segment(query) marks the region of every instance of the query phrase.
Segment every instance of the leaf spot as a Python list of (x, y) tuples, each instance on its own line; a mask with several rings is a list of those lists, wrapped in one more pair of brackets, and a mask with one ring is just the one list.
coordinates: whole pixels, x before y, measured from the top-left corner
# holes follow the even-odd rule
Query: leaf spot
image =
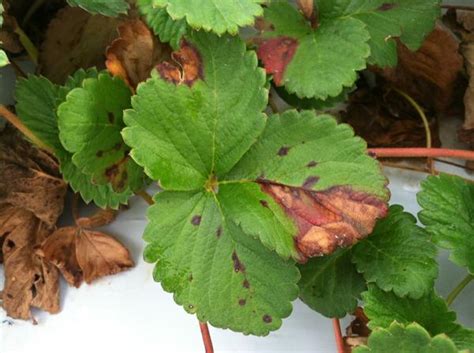
[(380, 12), (387, 11), (388, 11), (396, 7), (397, 5), (394, 3), (384, 3), (376, 10), (378, 11), (382, 11)]
[(216, 231), (216, 234), (217, 238), (220, 238), (222, 234), (222, 226), (219, 226)]
[(240, 306), (242, 306), (246, 305), (246, 299), (239, 299), (239, 301), (238, 302)]
[(273, 75), (273, 80), (277, 86), (281, 86), (283, 83), (284, 74), (287, 67), (293, 58), (298, 46), (298, 41), (292, 38), (283, 36), (267, 40), (260, 45), (257, 51), (258, 57), (263, 63), (267, 73)]
[(312, 189), (314, 185), (318, 182), (319, 178), (320, 177), (314, 176), (309, 176), (304, 182), (302, 186), (305, 189)]
[(112, 112), (108, 112), (108, 120), (110, 124), (114, 124), (115, 120), (115, 117), (113, 113)]
[(265, 200), (260, 200), (260, 203), (263, 207), (268, 208), (269, 208), (269, 205), (267, 201)]
[(316, 166), (317, 164), (317, 162), (315, 161), (310, 161), (307, 165), (308, 168), (312, 168)]
[(234, 269), (236, 273), (241, 272), (245, 272), (245, 267), (241, 261), (240, 260), (236, 252), (234, 251), (233, 250), (232, 257), (232, 258)]
[(192, 218), (191, 223), (191, 224), (195, 226), (199, 226), (201, 222), (202, 217), (200, 215), (196, 215)]
[(281, 157), (288, 155), (288, 154), (290, 147), (289, 147), (284, 146), (280, 148), (277, 154)]
[(248, 280), (246, 278), (243, 282), (243, 287), (247, 289), (250, 288), (250, 284)]
[(262, 320), (266, 323), (271, 323), (272, 321), (272, 317), (270, 315), (266, 314), (265, 314), (262, 319), (264, 319)]

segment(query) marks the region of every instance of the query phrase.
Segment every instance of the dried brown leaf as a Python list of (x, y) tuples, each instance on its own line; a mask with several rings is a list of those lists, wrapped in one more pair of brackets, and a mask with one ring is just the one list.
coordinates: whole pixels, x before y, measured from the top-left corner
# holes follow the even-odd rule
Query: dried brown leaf
[(353, 349), (361, 345), (366, 345), (368, 340), (369, 335), (371, 334), (371, 330), (367, 326), (369, 321), (362, 308), (358, 307), (353, 315), (356, 317), (351, 321), (350, 325), (346, 329), (346, 336), (344, 337), (345, 353), (352, 353)]
[(40, 59), (40, 72), (52, 81), (60, 84), (64, 83), (68, 76), (80, 68), (89, 68), (94, 66), (100, 69), (105, 68), (105, 52), (107, 47), (117, 36), (117, 28), (121, 20), (100, 15), (92, 15), (81, 9), (76, 7), (73, 8), (67, 7), (57, 13), (56, 19), (51, 21), (47, 31), (45, 40), (41, 48)]
[(11, 318), (31, 319), (31, 307), (36, 307), (51, 313), (57, 313), (59, 309), (59, 279), (57, 270), (35, 254), (35, 247), (43, 241), (50, 232), (50, 228), (38, 219), (31, 211), (4, 205), (0, 210), (0, 228), (4, 239), (2, 249), (4, 258), (5, 284), (2, 297), (3, 301), (3, 307)]
[(89, 217), (81, 217), (76, 220), (76, 225), (79, 227), (88, 229), (101, 227), (109, 224), (113, 222), (117, 215), (117, 211), (112, 209), (99, 209), (96, 213)]
[(106, 64), (107, 68), (112, 75), (121, 77), (128, 85), (134, 89), (142, 82), (149, 78), (153, 68), (161, 61), (169, 58), (171, 50), (169, 46), (159, 42), (144, 23), (139, 20), (132, 20), (121, 24), (118, 28), (119, 37), (112, 42), (111, 46), (107, 48), (107, 59)]
[(453, 101), (455, 88), (460, 74), (462, 72), (463, 62), (462, 56), (458, 52), (460, 43), (456, 36), (446, 27), (439, 24), (425, 40), (421, 48), (415, 52), (411, 51), (399, 41), (397, 46), (399, 62), (396, 68), (373, 69), (379, 73), (394, 86), (403, 91), (412, 97), (417, 101), (422, 103), (424, 107), (435, 110), (439, 112), (444, 112), (449, 108)]
[(56, 266), (71, 285), (78, 287), (81, 285), (83, 280), (89, 283), (101, 277), (114, 274), (128, 269), (134, 265), (129, 252), (124, 246), (110, 235), (100, 232), (85, 229), (77, 227), (68, 227), (59, 229), (50, 236), (42, 245), (38, 253)]

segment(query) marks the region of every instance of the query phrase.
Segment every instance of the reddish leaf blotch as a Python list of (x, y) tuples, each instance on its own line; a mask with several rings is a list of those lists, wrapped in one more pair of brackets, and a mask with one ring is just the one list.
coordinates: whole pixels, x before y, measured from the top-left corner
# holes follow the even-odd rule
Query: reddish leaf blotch
[(276, 37), (265, 41), (260, 45), (257, 51), (258, 57), (263, 63), (267, 73), (273, 75), (273, 79), (276, 85), (280, 86), (284, 83), (283, 78), (286, 68), (293, 58), (298, 46), (297, 40), (289, 37)]

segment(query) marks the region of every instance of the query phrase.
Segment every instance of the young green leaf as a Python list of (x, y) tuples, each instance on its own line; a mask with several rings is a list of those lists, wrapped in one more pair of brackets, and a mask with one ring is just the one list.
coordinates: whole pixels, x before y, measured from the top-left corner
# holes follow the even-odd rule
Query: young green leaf
[(459, 349), (474, 349), (473, 334), (472, 330), (465, 329), (456, 322), (456, 314), (449, 310), (444, 300), (433, 292), (418, 299), (401, 298), (397, 296), (392, 292), (385, 292), (374, 286), (369, 286), (369, 291), (362, 294), (365, 304), (364, 310), (370, 321), (368, 325), (371, 329), (378, 327), (387, 328), (395, 320), (403, 324), (409, 324), (413, 322), (417, 322), (427, 330), (432, 336), (444, 333), (451, 338)]
[(160, 41), (165, 43), (169, 42), (173, 49), (178, 49), (182, 38), (189, 29), (185, 20), (186, 19), (175, 20), (171, 18), (165, 8), (156, 7), (154, 4), (154, 0), (138, 0), (137, 3), (140, 13), (144, 16), (147, 23), (154, 33), (159, 37)]
[(123, 110), (130, 107), (131, 91), (120, 78), (113, 78), (107, 74), (99, 74), (98, 78), (91, 78), (83, 81), (82, 87), (73, 89), (67, 96), (66, 101), (59, 106), (58, 113), (59, 136), (64, 147), (73, 154), (72, 158), (75, 165), (85, 173), (92, 176), (93, 183), (102, 184), (110, 183), (119, 193), (129, 187), (133, 190), (141, 188), (143, 184), (143, 177), (140, 169), (128, 156), (129, 149), (124, 143), (120, 132), (124, 126), (123, 119)]
[(166, 8), (166, 10), (173, 20), (180, 20), (184, 18), (190, 26), (196, 29), (202, 29), (220, 34), (227, 32), (233, 34), (237, 34), (240, 26), (252, 25), (256, 16), (261, 16), (263, 12), (261, 4), (265, 3), (268, 0), (228, 0), (224, 1), (216, 0), (201, 0), (197, 1), (177, 0), (149, 0), (147, 1), (138, 1), (138, 5), (141, 11), (145, 12), (151, 7), (155, 9)]
[(301, 274), (301, 279), (299, 283), (300, 291), (300, 298), (311, 308), (329, 318), (344, 317), (348, 313), (354, 312), (361, 294), (366, 288), (366, 284), (364, 278), (357, 271), (354, 265), (351, 263), (352, 251), (348, 249), (342, 249), (331, 255), (311, 259), (305, 264), (299, 266)]
[[(340, 246), (347, 246), (370, 233), (377, 218), (385, 215), (388, 195), (385, 180), (376, 161), (367, 155), (365, 142), (355, 137), (347, 125), (337, 125), (333, 117), (317, 117), (311, 112), (298, 113), (294, 111), (268, 118), (262, 112), (268, 103), (264, 72), (258, 68), (255, 53), (246, 51), (245, 45), (238, 37), (220, 36), (202, 32), (193, 32), (182, 43), (181, 50), (172, 54), (178, 64), (162, 63), (150, 79), (138, 87), (137, 94), (132, 100), (133, 110), (126, 111), (124, 119), (127, 126), (122, 133), (127, 144), (132, 148), (131, 155), (153, 180), (159, 181), (165, 192), (155, 197), (157, 205), (151, 208), (145, 238), (150, 244), (145, 254), (148, 261), (157, 263), (155, 277), (189, 311), (217, 326), (255, 334), (265, 334), (279, 326), (282, 318), (289, 314), (290, 304), (297, 294), (298, 271), (289, 258), (299, 259), (333, 251)], [(227, 305), (229, 300), (233, 300), (234, 306)]]
[(334, 0), (318, 0), (318, 7), (322, 18), (329, 17), (329, 18), (349, 16), (362, 21), (370, 35), (369, 43), (371, 52), (368, 62), (382, 67), (387, 66), (395, 66), (397, 62), (396, 37), (409, 48), (414, 51), (420, 47), (424, 39), (433, 29), (437, 18), (441, 15), (440, 0), (395, 0), (391, 1), (381, 0), (370, 1), (364, 0), (346, 0), (338, 1), (336, 6)]
[(421, 45), (424, 38), (433, 28), (436, 19), (440, 14), (439, 0), (398, 0), (389, 2), (382, 0), (369, 1), (363, 0), (322, 0), (317, 2), (317, 11), (318, 17), (316, 25), (312, 24), (300, 13), (286, 1), (274, 1), (265, 11), (265, 19), (273, 25), (274, 31), (266, 33), (268, 37), (259, 47), (258, 53), (268, 73), (273, 75), (273, 79), (276, 85), (280, 86), (284, 85), (290, 93), (295, 93), (300, 97), (323, 99), (339, 95), (345, 87), (351, 87), (357, 77), (356, 72), (366, 67), (366, 61), (381, 66), (395, 65), (397, 61), (396, 43), (395, 38), (399, 37), (410, 49), (415, 50)]
[(417, 199), (422, 209), (418, 216), (421, 222), (426, 226), (426, 230), (433, 236), (433, 240), (438, 246), (451, 250), (450, 260), (459, 265), (467, 267), (470, 273), (474, 273), (474, 185), (463, 180), (462, 178), (442, 174), (438, 176), (430, 176), (421, 184), (422, 190), (417, 194)]
[(357, 266), (358, 271), (363, 274), (368, 283), (374, 283), (385, 291), (393, 291), (397, 295), (403, 297), (419, 298), (431, 291), (438, 273), (436, 258), (437, 251), (424, 230), (416, 225), (416, 219), (410, 214), (403, 211), (403, 207), (396, 205), (390, 207), (388, 217), (379, 221), (376, 226), (373, 233), (366, 239), (355, 246), (353, 260)]
[(369, 336), (368, 345), (355, 348), (354, 353), (386, 353), (395, 351), (398, 353), (457, 353), (459, 352), (455, 345), (447, 336), (441, 334), (432, 338), (426, 330), (415, 322), (405, 326), (394, 321), (387, 329), (379, 328), (375, 329), (373, 333)]
[(349, 16), (345, 17), (324, 18), (316, 30), (311, 27), (302, 14), (287, 2), (278, 1), (271, 4), (265, 11), (265, 19), (271, 23), (275, 30), (267, 34), (271, 37), (258, 47), (258, 54), (268, 73), (273, 75), (274, 83), (278, 86), (284, 85), (290, 93), (295, 93), (298, 97), (315, 98), (324, 100), (328, 98), (337, 96), (342, 92), (344, 87), (351, 87), (357, 78), (356, 72), (366, 67), (366, 60), (370, 54), (370, 48), (367, 43), (370, 37), (363, 23)]
[(79, 192), (86, 203), (93, 201), (98, 206), (103, 208), (107, 207), (116, 208), (121, 204), (125, 204), (133, 193), (129, 188), (121, 193), (114, 192), (111, 185), (97, 185), (92, 183), (91, 177), (84, 174), (73, 164), (71, 154), (65, 150), (60, 141), (56, 111), (59, 104), (65, 100), (67, 93), (73, 89), (82, 85), (82, 81), (87, 78), (97, 77), (97, 70), (79, 70), (72, 77), (68, 79), (64, 87), (55, 85), (43, 77), (31, 76), (26, 79), (18, 81), (15, 94), (17, 103), (16, 107), (19, 117), (25, 125), (45, 143), (53, 149), (60, 162), (60, 167), (64, 178), (75, 192)]
[(91, 13), (96, 14), (101, 14), (106, 16), (115, 17), (121, 14), (126, 14), (129, 8), (129, 3), (125, 0), (66, 0), (70, 6), (75, 6), (80, 7), (85, 10)]

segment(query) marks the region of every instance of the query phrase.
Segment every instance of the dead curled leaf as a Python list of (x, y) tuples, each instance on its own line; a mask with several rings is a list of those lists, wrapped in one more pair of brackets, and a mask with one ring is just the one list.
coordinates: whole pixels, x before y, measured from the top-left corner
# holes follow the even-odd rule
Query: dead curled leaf
[(40, 63), (40, 73), (48, 78), (55, 83), (63, 84), (69, 75), (70, 75), (80, 68), (89, 68), (94, 66), (100, 69), (105, 68), (105, 52), (107, 47), (117, 36), (117, 28), (122, 20), (100, 15), (92, 15), (85, 11), (77, 7), (72, 8), (66, 7), (58, 12), (56, 18), (52, 20), (46, 33), (46, 37), (41, 48), (39, 59)]
[(303, 258), (332, 254), (337, 248), (350, 246), (369, 235), (372, 231), (378, 218), (384, 217), (387, 213), (387, 207), (385, 203), (375, 197), (353, 190), (348, 187), (334, 187), (324, 191), (314, 191), (303, 189), (265, 183), (260, 186), (264, 192), (272, 196), (275, 201), (282, 206), (287, 215), (295, 221), (298, 228), (298, 234), (296, 238), (296, 245)]
[(458, 53), (460, 42), (450, 29), (442, 25), (438, 25), (425, 40), (421, 48), (415, 52), (411, 51), (399, 41), (397, 46), (398, 56), (398, 65), (394, 68), (384, 68), (386, 69), (371, 68), (383, 77), (395, 87), (403, 91), (419, 102), (422, 102), (425, 107), (439, 112), (445, 112), (453, 102), (455, 89), (463, 67), (463, 57)]
[(118, 36), (107, 49), (106, 56), (106, 67), (112, 75), (120, 77), (131, 87), (135, 90), (139, 83), (148, 79), (153, 68), (161, 61), (169, 58), (171, 50), (167, 44), (160, 43), (143, 22), (139, 20), (131, 20), (121, 24), (118, 28)]
[(126, 270), (134, 265), (129, 252), (122, 244), (109, 235), (104, 233), (78, 227), (65, 227), (57, 230), (42, 244), (38, 254), (56, 266), (61, 272), (68, 283), (78, 288), (84, 280), (88, 284), (101, 277), (117, 273)]
[(82, 228), (96, 228), (104, 226), (109, 224), (113, 222), (117, 215), (117, 211), (112, 209), (99, 209), (96, 213), (89, 217), (81, 217), (76, 220), (76, 225)]

